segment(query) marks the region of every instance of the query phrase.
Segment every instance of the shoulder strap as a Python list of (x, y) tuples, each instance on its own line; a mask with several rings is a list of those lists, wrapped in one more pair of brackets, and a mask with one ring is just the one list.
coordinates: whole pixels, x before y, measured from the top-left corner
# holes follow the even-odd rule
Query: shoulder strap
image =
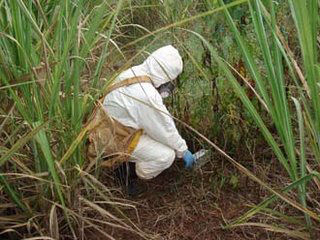
[[(87, 126), (89, 129), (92, 128), (93, 120), (96, 113), (102, 105), (105, 96), (114, 90), (122, 87), (131, 85), (137, 83), (150, 82), (151, 84), (151, 78), (147, 76), (138, 76), (136, 77), (128, 78), (117, 83), (110, 85), (106, 90), (103, 97), (98, 100), (98, 106), (97, 104), (90, 118), (87, 123)], [(112, 120), (108, 114), (105, 115), (110, 118)], [(106, 113), (105, 110), (104, 113)]]
[(108, 87), (105, 93), (105, 96), (114, 90), (122, 87), (131, 85), (136, 83), (140, 83), (149, 82), (151, 83), (151, 81), (150, 77), (146, 76), (136, 76), (138, 77), (134, 77), (123, 80)]

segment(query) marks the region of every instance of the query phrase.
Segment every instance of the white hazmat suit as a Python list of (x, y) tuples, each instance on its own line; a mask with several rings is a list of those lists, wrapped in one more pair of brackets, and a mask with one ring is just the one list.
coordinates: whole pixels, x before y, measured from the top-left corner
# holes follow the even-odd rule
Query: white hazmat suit
[(173, 80), (182, 72), (183, 64), (180, 54), (173, 46), (169, 45), (159, 49), (154, 52), (140, 65), (128, 69), (120, 74), (114, 82), (119, 82), (126, 79), (139, 76), (150, 76), (152, 83), (138, 83), (119, 88), (106, 95), (103, 105), (106, 112), (114, 118), (124, 125), (137, 129), (143, 129), (144, 133), (140, 138), (138, 144), (132, 154), (131, 161), (136, 163), (136, 172), (139, 177), (143, 179), (152, 179), (171, 166), (176, 156), (180, 159), (188, 148), (185, 141), (178, 132), (171, 116), (163, 102), (162, 98), (156, 88), (163, 84)]

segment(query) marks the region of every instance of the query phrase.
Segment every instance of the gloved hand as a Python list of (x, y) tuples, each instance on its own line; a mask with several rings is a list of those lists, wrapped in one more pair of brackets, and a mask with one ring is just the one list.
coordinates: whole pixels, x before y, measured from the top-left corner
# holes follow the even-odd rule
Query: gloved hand
[(183, 154), (184, 167), (187, 168), (191, 168), (195, 162), (196, 160), (192, 153), (188, 150), (186, 150)]

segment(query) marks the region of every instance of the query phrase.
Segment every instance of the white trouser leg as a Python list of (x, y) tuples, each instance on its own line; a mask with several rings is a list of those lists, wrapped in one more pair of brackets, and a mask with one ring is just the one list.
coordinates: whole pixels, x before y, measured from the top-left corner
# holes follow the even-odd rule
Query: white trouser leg
[(171, 166), (175, 158), (175, 151), (167, 146), (160, 143), (154, 140), (146, 135), (142, 135), (137, 146), (133, 152), (132, 155), (131, 161), (136, 163), (136, 172), (139, 178), (146, 179), (151, 179), (157, 176), (163, 171)]

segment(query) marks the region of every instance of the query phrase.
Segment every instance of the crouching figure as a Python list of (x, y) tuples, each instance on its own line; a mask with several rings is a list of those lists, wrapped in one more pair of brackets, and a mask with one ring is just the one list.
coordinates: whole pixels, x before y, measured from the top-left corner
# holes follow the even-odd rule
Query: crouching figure
[[(120, 163), (119, 172), (126, 177), (129, 191), (133, 191), (133, 180), (136, 176), (141, 179), (151, 179), (156, 177), (163, 171), (171, 166), (175, 159), (183, 159), (185, 167), (190, 168), (194, 164), (195, 158), (188, 149), (186, 142), (180, 135), (171, 116), (163, 102), (163, 98), (169, 96), (173, 91), (174, 85), (174, 81), (183, 70), (183, 64), (182, 59), (177, 49), (170, 45), (159, 48), (155, 51), (141, 64), (130, 68), (121, 73), (114, 82), (108, 89), (102, 104), (96, 108), (90, 123), (89, 138), (89, 158), (93, 160), (99, 157), (110, 160), (104, 161), (102, 165), (109, 166)], [(128, 165), (120, 165), (129, 161)]]

